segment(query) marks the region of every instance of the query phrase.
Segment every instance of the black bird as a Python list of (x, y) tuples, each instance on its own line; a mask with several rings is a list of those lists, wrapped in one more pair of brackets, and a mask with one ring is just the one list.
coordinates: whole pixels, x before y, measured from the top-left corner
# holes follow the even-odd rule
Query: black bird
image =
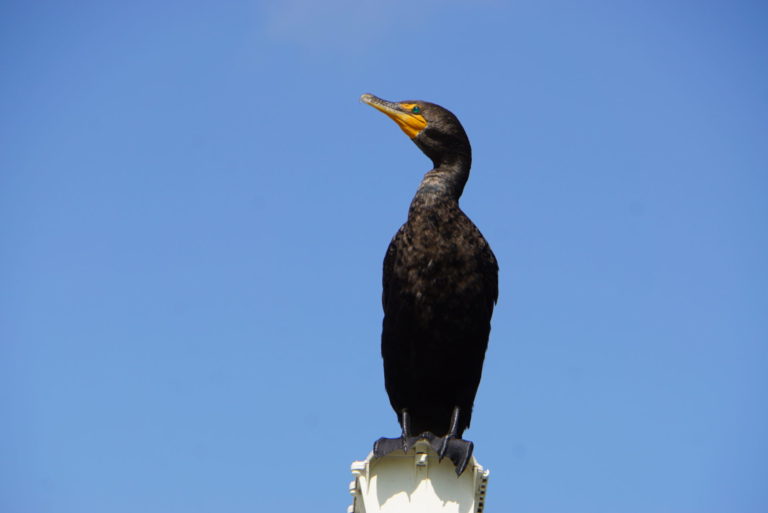
[(468, 177), (471, 163), (471, 148), (467, 135), (455, 115), (438, 105), (422, 101), (389, 102), (366, 93), (361, 100), (388, 115), (432, 161), (434, 168), (425, 174), (410, 206), (407, 220), (390, 242), (383, 264), (383, 302), (384, 316), (381, 347), (387, 393), (402, 429), (402, 437), (395, 439), (380, 438), (374, 446), (374, 453), (379, 457), (399, 448), (407, 451), (418, 439), (427, 438), (441, 457), (449, 456), (460, 476), (471, 457), (473, 444), (460, 438), (470, 423), (473, 404), (480, 380), (490, 329), (490, 322), (498, 294), (498, 265), (489, 245), (477, 228), (459, 207), (458, 202)]

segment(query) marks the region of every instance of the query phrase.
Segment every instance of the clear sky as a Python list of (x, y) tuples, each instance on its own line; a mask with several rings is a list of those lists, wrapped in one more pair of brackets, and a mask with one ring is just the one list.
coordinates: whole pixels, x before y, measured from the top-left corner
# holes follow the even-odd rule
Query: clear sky
[(241, 513), (261, 511), (346, 511), (350, 462), (366, 457), (375, 438), (399, 434), (385, 395), (379, 351), (382, 256), (430, 162), (387, 117), (357, 101), (366, 91), (390, 100), (423, 99), (444, 105), (460, 117), (474, 146), (474, 167), (461, 204), (489, 240), (500, 263), (500, 296), (469, 439), (475, 440), (478, 460), (491, 469), (488, 512), (565, 513), (765, 513), (768, 505), (768, 7), (758, 1), (450, 1), (114, 2), (3, 2), (0, 8), (0, 458), (0, 510), (4, 513)]

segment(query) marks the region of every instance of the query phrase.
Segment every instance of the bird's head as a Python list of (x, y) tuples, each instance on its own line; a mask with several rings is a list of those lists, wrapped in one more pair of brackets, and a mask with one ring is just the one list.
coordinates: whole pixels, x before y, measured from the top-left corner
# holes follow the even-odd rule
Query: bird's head
[(461, 124), (455, 115), (446, 109), (438, 105), (424, 101), (412, 100), (397, 102), (386, 101), (370, 94), (362, 94), (361, 101), (381, 111), (394, 120), (403, 131), (433, 162), (436, 168), (460, 160), (464, 161), (468, 164), (471, 159), (471, 149), (468, 138)]

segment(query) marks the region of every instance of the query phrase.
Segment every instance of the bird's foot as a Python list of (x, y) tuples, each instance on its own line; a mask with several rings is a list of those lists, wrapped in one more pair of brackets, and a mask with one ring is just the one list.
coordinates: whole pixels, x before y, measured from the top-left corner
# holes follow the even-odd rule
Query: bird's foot
[(375, 457), (382, 457), (396, 450), (401, 450), (406, 453), (411, 449), (420, 438), (421, 437), (407, 436), (402, 436), (398, 438), (380, 438), (374, 443), (373, 452)]
[(471, 458), (473, 450), (473, 443), (453, 435), (449, 434), (439, 438), (435, 438), (432, 442), (432, 447), (437, 453), (440, 461), (447, 456), (453, 462), (457, 476), (461, 476), (468, 464)]

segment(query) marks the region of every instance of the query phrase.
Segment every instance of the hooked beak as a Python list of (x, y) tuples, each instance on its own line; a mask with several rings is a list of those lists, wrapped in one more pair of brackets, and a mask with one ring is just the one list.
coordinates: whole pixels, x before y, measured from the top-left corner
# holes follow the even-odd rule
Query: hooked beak
[(400, 128), (412, 139), (416, 137), (427, 125), (427, 120), (419, 113), (413, 113), (412, 109), (417, 106), (416, 104), (396, 103), (387, 101), (370, 94), (363, 94), (359, 100), (371, 106), (384, 113), (397, 123)]

